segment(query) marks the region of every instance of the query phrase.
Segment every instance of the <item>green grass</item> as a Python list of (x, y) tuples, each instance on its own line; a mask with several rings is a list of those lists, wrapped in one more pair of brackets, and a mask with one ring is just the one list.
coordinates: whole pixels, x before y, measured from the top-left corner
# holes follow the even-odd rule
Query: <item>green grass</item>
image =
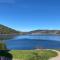
[(48, 50), (13, 50), (9, 52), (13, 55), (14, 60), (15, 59), (26, 60), (48, 60), (49, 58), (57, 56), (57, 53), (50, 50), (46, 51)]
[(0, 44), (0, 50), (6, 50), (6, 48), (5, 44), (1, 43)]

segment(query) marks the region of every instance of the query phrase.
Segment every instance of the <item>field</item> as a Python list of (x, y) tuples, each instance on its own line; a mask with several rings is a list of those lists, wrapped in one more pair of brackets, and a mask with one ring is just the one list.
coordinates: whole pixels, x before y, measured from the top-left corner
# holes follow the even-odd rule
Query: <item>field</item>
[(14, 50), (10, 51), (11, 55), (12, 53), (13, 59), (22, 60), (48, 60), (49, 58), (57, 56), (57, 53), (53, 51), (49, 50)]

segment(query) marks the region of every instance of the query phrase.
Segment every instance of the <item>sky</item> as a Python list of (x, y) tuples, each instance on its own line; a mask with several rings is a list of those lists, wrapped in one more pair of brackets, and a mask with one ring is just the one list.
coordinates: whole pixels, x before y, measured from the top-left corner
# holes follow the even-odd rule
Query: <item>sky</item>
[(57, 30), (58, 29), (59, 31), (60, 27), (60, 0), (0, 0), (0, 24), (3, 24), (4, 25), (12, 28), (20, 31), (29, 31), (39, 29), (56, 29)]

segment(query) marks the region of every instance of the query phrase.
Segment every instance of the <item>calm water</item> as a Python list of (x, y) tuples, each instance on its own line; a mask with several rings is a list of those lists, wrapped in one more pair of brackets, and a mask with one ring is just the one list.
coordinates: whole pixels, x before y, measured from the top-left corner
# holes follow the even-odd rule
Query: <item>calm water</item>
[(60, 47), (60, 36), (56, 35), (28, 35), (24, 36), (18, 36), (13, 39), (5, 41), (6, 44), (8, 49), (14, 49), (27, 50), (39, 48), (49, 48), (53, 49), (51, 48), (56, 49), (56, 48), (59, 49)]

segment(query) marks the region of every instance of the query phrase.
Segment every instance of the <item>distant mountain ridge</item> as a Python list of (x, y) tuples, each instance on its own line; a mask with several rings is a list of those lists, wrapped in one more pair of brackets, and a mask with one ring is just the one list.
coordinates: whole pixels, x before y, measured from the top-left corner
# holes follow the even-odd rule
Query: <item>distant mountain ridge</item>
[(28, 32), (24, 32), (18, 31), (14, 29), (8, 27), (1, 24), (0, 25), (0, 34), (18, 34), (22, 35), (31, 34), (55, 34), (56, 36), (56, 34), (60, 35), (60, 30), (35, 30)]
[(1, 24), (0, 25), (0, 34), (19, 34), (20, 32), (13, 29), (5, 26)]
[(60, 30), (33, 30), (35, 31), (30, 31), (29, 34), (60, 34)]

